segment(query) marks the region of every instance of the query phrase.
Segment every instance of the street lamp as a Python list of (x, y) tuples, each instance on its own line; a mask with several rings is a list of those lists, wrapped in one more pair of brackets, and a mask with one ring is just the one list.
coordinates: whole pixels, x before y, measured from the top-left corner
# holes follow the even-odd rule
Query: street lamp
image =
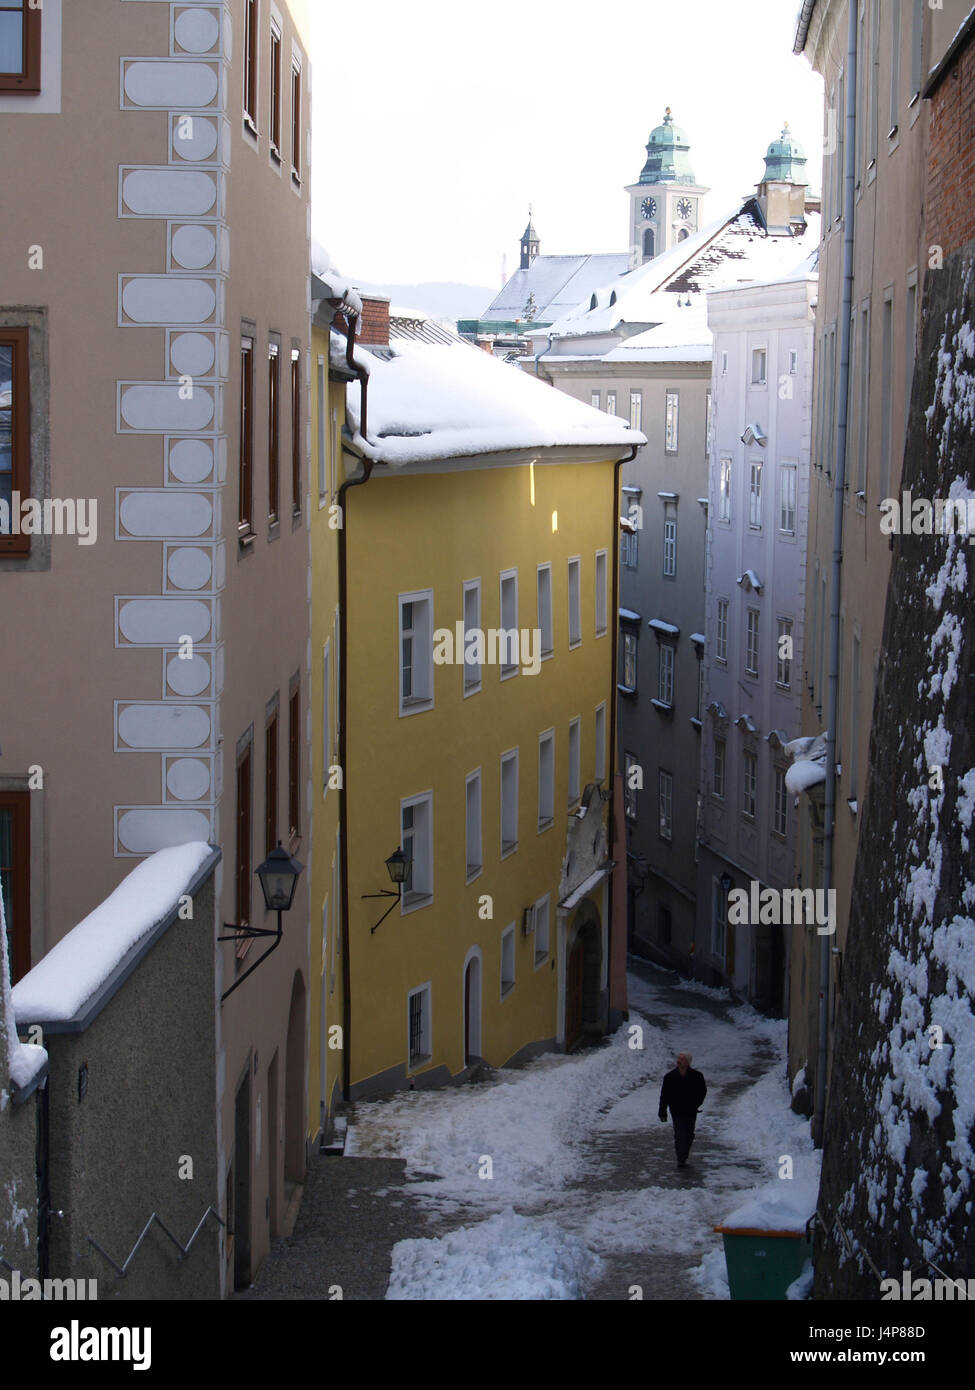
[(248, 926), (234, 926), (230, 935), (217, 937), (220, 942), (232, 941), (236, 943), (258, 937), (273, 937), (271, 945), (221, 996), (221, 1003), (267, 958), (280, 942), (282, 935), (281, 914), (292, 906), (298, 879), (304, 866), (287, 852), (279, 842), (256, 871), (260, 881), (266, 908), (277, 913), (277, 926), (275, 930)]
[(720, 877), (719, 884), (726, 897), (733, 886), (733, 880), (730, 874), (725, 870)]
[(362, 898), (391, 897), (395, 900), (379, 920), (369, 931), (372, 935), (401, 899), (403, 885), (408, 879), (411, 867), (412, 860), (403, 854), (401, 847), (398, 848), (384, 861), (391, 881), (397, 886), (396, 893), (389, 890), (381, 890), (377, 893), (360, 895)]

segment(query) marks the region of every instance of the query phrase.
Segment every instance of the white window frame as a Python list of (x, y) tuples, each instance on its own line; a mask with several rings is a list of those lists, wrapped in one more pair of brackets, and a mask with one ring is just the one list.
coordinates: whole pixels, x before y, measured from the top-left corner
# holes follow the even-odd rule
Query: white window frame
[(774, 786), (773, 803), (773, 833), (783, 838), (787, 838), (788, 828), (788, 794), (785, 778), (785, 770), (777, 766), (773, 770), (773, 782)]
[(328, 638), (323, 645), (323, 663), (322, 667), (323, 681), (322, 722), (323, 748), (323, 799), (327, 794), (329, 787), (329, 770), (331, 762), (331, 642)]
[(663, 577), (670, 578), (676, 578), (677, 551), (677, 519), (676, 510), (672, 504), (665, 504), (663, 551)]
[(780, 689), (787, 690), (791, 689), (791, 678), (794, 654), (794, 645), (793, 648), (793, 657), (783, 658), (780, 654), (781, 637), (785, 636), (791, 639), (793, 635), (793, 619), (779, 616), (776, 620), (776, 684)]
[(762, 530), (763, 461), (759, 459), (750, 459), (749, 464), (750, 473), (749, 488), (749, 529), (756, 530)]
[(730, 525), (731, 515), (731, 499), (733, 459), (729, 456), (723, 454), (719, 460), (717, 521)]
[(573, 650), (581, 646), (582, 636), (581, 603), (581, 557), (576, 556), (568, 558), (568, 624), (569, 650)]
[[(403, 717), (434, 708), (433, 613), (434, 591), (430, 589), (399, 593), (397, 602), (398, 624), (399, 715)], [(403, 647), (408, 631), (413, 643), (411, 653), (413, 660), (410, 670), (414, 673), (409, 697), (404, 695), (404, 670)], [(406, 604), (413, 605), (412, 628), (405, 629), (403, 623), (403, 609)], [(423, 693), (415, 695), (417, 670), (422, 674)], [(419, 607), (423, 615), (421, 623), (417, 626), (416, 611)], [(426, 660), (418, 663), (416, 657), (417, 649), (422, 657), (426, 651)]]
[(630, 389), (630, 424), (632, 428), (638, 431), (642, 431), (642, 390)]
[(767, 387), (768, 371), (768, 350), (767, 346), (753, 347), (751, 355), (752, 362), (751, 387)]
[(606, 397), (606, 413), (612, 416), (616, 416), (617, 392), (607, 390)]
[(519, 751), (517, 747), (508, 750), (501, 755), (499, 779), (499, 802), (500, 858), (505, 859), (517, 851), (519, 840)]
[(327, 368), (324, 356), (319, 353), (317, 361), (318, 423), (317, 449), (319, 505), (320, 509), (326, 504), (330, 491), (328, 472), (329, 452), (327, 448), (327, 430), (329, 418), (327, 388)]
[(595, 409), (601, 409), (601, 391), (591, 391), (591, 407)]
[(729, 352), (726, 350), (722, 350), (721, 355), (721, 376), (728, 376), (729, 358)]
[(541, 659), (545, 660), (554, 656), (554, 627), (552, 589), (552, 567), (550, 562), (537, 565), (536, 593), (537, 597), (537, 622), (540, 633)]
[(516, 924), (512, 923), (502, 932), (501, 941), (499, 981), (500, 989), (500, 997), (502, 1001), (511, 993), (515, 986), (515, 934)]
[[(425, 1065), (432, 1059), (432, 981), (408, 991), (406, 1028), (407, 1034), (407, 1073)], [(421, 1023), (421, 1041), (427, 1049), (414, 1055), (410, 1053), (410, 1023), (411, 1001), (416, 996), (424, 996), (420, 1011)]]
[(551, 728), (539, 734), (538, 741), (538, 809), (537, 832), (542, 833), (554, 825), (555, 805), (555, 729)]
[(750, 607), (746, 611), (746, 636), (745, 673), (753, 677), (757, 677), (759, 673), (760, 645), (760, 610)]
[(728, 646), (729, 610), (730, 602), (727, 598), (719, 597), (717, 601), (716, 616), (716, 629), (715, 660), (727, 665)]
[(676, 655), (675, 649), (670, 642), (659, 642), (658, 647), (658, 687), (657, 698), (660, 703), (672, 708), (674, 703)]
[(570, 809), (578, 804), (581, 794), (581, 717), (575, 716), (569, 723), (568, 758), (568, 805)]
[(594, 725), (595, 748), (594, 769), (594, 780), (598, 783), (606, 779), (607, 771), (606, 748), (607, 714), (606, 702), (604, 700), (596, 707)]
[(789, 374), (794, 375), (798, 374), (799, 351), (796, 347), (789, 350)]
[[(464, 632), (464, 642), (461, 654), (462, 662), (463, 695), (465, 699), (480, 692), (482, 688), (483, 668), (480, 662), (470, 664), (466, 663), (467, 636), (468, 632), (475, 629), (481, 630), (481, 580), (480, 577), (463, 582), (462, 601), (462, 608)], [(473, 595), (473, 603), (469, 603), (469, 595)]]
[[(465, 782), (465, 846), (466, 882), (470, 883), (483, 872), (482, 782), (482, 771), (480, 767), (467, 775)], [(476, 855), (476, 859), (471, 859), (472, 849)]]
[(595, 552), (595, 634), (597, 638), (605, 636), (608, 630), (608, 553), (604, 548)]
[(533, 910), (534, 930), (534, 962), (536, 970), (548, 957), (550, 952), (551, 930), (551, 910), (550, 895), (546, 894), (535, 902)]
[(712, 773), (712, 795), (719, 800), (725, 801), (727, 781), (727, 743), (723, 737), (715, 736), (713, 740)]
[(638, 804), (637, 800), (639, 788), (630, 786), (629, 772), (632, 768), (640, 765), (640, 760), (637, 755), (624, 750), (624, 807), (626, 819), (636, 822), (638, 815)]
[(798, 469), (796, 463), (786, 462), (780, 464), (779, 470), (780, 478), (780, 502), (779, 529), (780, 533), (792, 536), (796, 535)]
[[(518, 571), (516, 566), (499, 573), (499, 625), (502, 635), (499, 639), (499, 656), (500, 678), (502, 682), (520, 674), (520, 637), (518, 625)], [(516, 659), (514, 663), (505, 662), (502, 657), (511, 655), (507, 642), (502, 634), (514, 630), (518, 647), (515, 653)], [(510, 622), (512, 604), (514, 622)]]
[[(404, 886), (400, 902), (401, 916), (431, 904), (434, 896), (433, 815), (433, 791), (429, 790), (400, 800), (400, 848), (413, 862), (410, 873), (410, 882), (416, 884), (418, 871), (421, 888)], [(418, 851), (417, 840), (416, 807), (423, 807), (426, 833)], [(404, 814), (410, 808), (413, 812), (413, 831), (408, 835), (404, 823)], [(407, 853), (407, 842), (413, 853)]]
[(664, 452), (668, 454), (675, 454), (679, 452), (679, 391), (665, 391), (665, 417), (664, 421), (665, 429)]
[(744, 749), (742, 756), (742, 814), (745, 819), (752, 821), (756, 820), (757, 810), (757, 781), (758, 759), (756, 753), (749, 749)]
[(658, 768), (658, 837), (668, 843), (673, 842), (673, 775), (668, 771)]
[[(623, 680), (623, 688), (628, 691), (636, 691), (638, 671), (637, 665), (638, 649), (638, 634), (634, 631), (624, 628), (622, 632)], [(632, 656), (632, 671), (633, 679), (632, 684), (627, 680), (629, 660)]]

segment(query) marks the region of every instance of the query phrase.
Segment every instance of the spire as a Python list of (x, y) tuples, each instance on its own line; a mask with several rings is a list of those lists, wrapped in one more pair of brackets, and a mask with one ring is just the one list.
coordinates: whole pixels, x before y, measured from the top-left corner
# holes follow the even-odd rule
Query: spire
[(648, 157), (639, 179), (641, 184), (655, 184), (665, 182), (696, 183), (689, 161), (689, 142), (686, 134), (682, 128), (674, 124), (671, 108), (667, 106), (662, 123), (652, 131), (646, 148)]
[(790, 130), (788, 121), (785, 121), (779, 139), (770, 142), (765, 159), (765, 171), (763, 182), (782, 182), (805, 187), (808, 182), (805, 172), (807, 160), (803, 149)]
[(538, 235), (532, 224), (532, 208), (529, 204), (528, 223), (522, 236), (520, 249), (521, 253), (520, 269), (528, 269), (539, 253), (539, 240)]

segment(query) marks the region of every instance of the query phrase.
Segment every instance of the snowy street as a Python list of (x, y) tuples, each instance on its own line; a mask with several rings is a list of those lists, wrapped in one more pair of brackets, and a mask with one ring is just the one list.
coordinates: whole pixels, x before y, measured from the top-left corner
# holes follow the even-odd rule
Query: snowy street
[[(806, 1122), (791, 1112), (783, 1062), (787, 1026), (667, 972), (630, 960), (630, 1021), (599, 1047), (573, 1056), (549, 1056), (476, 1085), (407, 1094), (357, 1106), (344, 1159), (325, 1159), (314, 1181), (345, 1180), (357, 1162), (372, 1173), (377, 1160), (405, 1159), (405, 1183), (343, 1190), (356, 1200), (340, 1222), (322, 1193), (315, 1205), (318, 1222), (355, 1225), (356, 1210), (370, 1208), (372, 1238), (385, 1202), (391, 1266), (387, 1299), (727, 1299), (722, 1242), (712, 1229), (757, 1188), (778, 1197), (783, 1212), (814, 1195), (819, 1169)], [(676, 1169), (671, 1124), (657, 1119), (661, 1079), (681, 1050), (691, 1052), (709, 1087), (687, 1169)], [(297, 1245), (307, 1244), (308, 1258), (325, 1263), (312, 1285), (342, 1284), (341, 1269), (332, 1267), (328, 1229), (315, 1229), (303, 1209), (293, 1241), (278, 1243), (251, 1296), (276, 1297), (276, 1282), (287, 1265), (292, 1298)], [(778, 1179), (781, 1158), (792, 1158), (793, 1178)]]

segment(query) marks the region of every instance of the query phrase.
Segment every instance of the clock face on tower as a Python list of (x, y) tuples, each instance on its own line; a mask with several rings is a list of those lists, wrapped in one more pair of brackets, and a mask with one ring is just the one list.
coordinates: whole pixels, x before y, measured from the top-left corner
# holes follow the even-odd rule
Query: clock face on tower
[(693, 204), (686, 198), (681, 198), (676, 205), (676, 210), (679, 217), (684, 220), (689, 219), (693, 211)]
[(651, 219), (656, 215), (657, 209), (656, 199), (648, 197), (643, 199), (641, 206), (642, 215), (646, 219)]

